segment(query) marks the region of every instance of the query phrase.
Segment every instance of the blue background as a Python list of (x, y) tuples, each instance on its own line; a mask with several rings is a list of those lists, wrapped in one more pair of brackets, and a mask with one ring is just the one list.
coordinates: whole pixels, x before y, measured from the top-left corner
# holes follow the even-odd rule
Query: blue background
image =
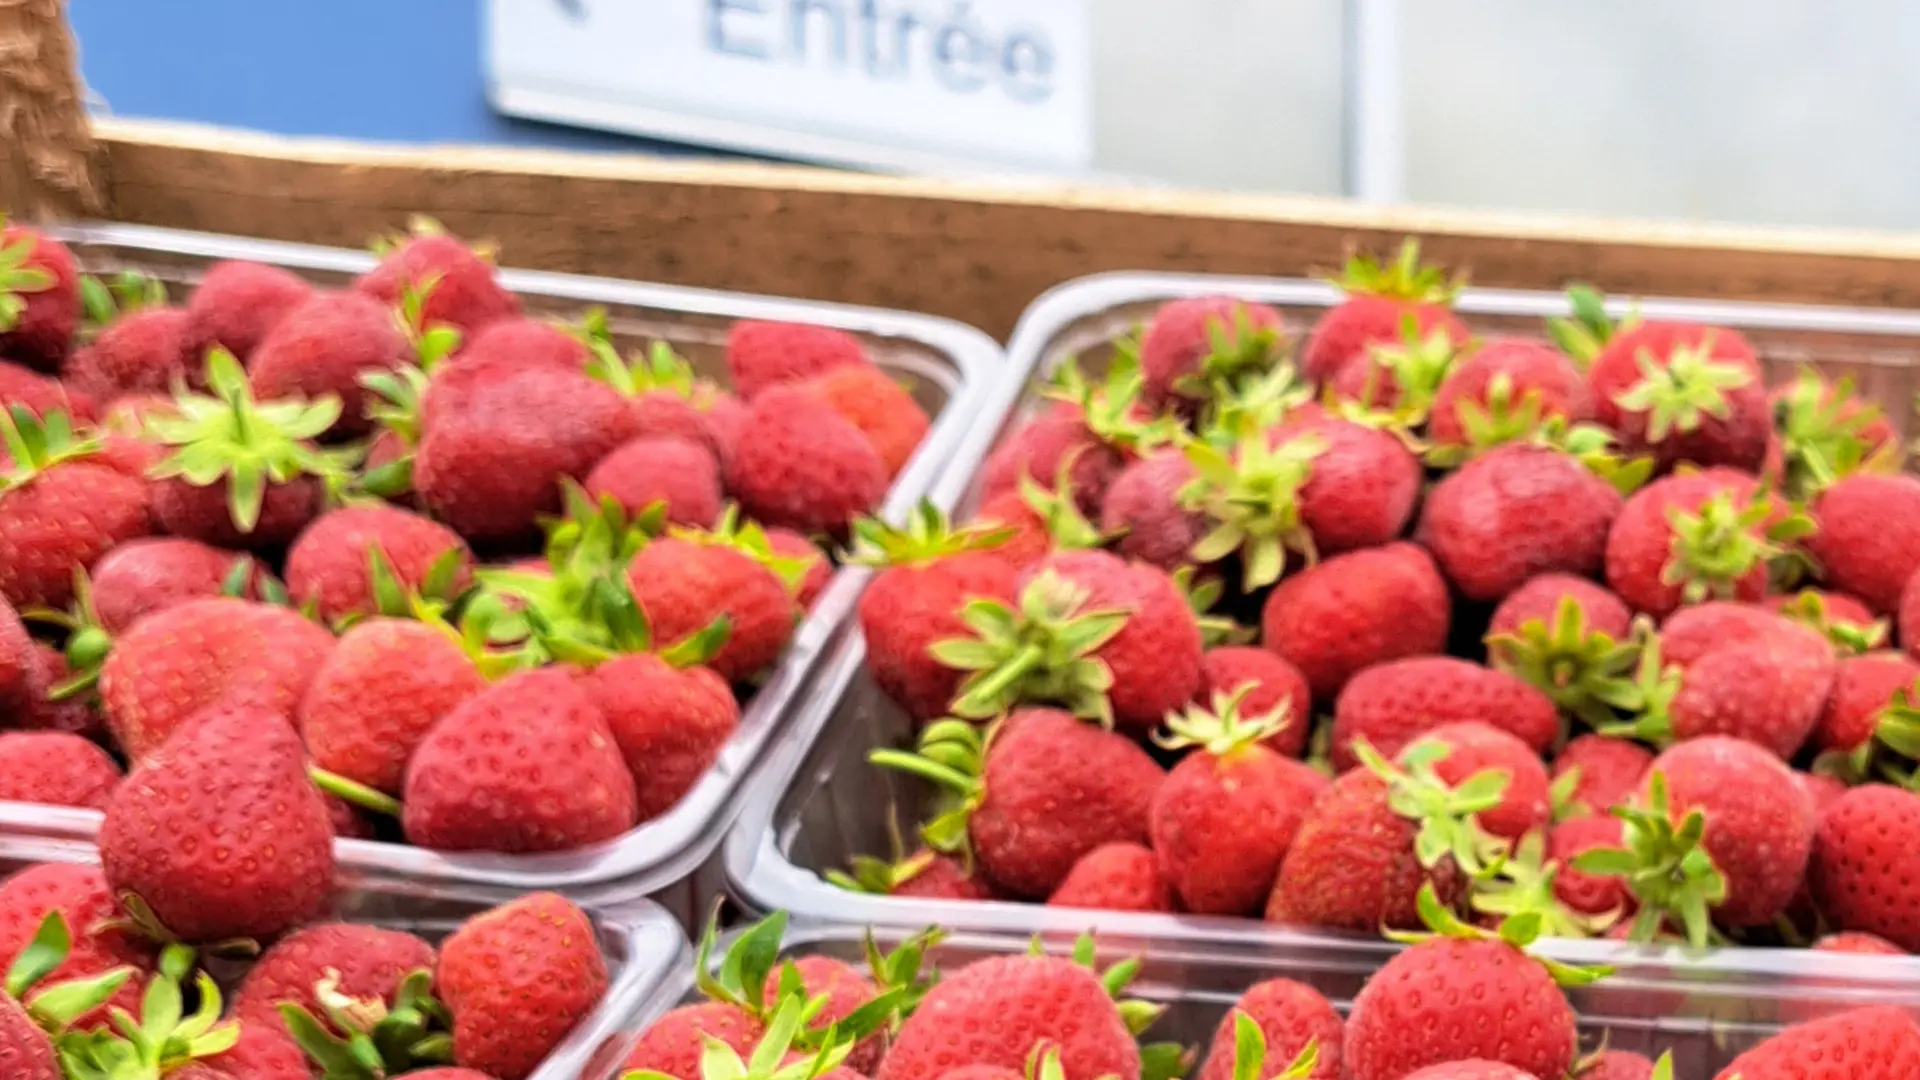
[(71, 0), (69, 14), (81, 51), (81, 69), (91, 89), (114, 115), (199, 122), (293, 135), (322, 135), (381, 141), (510, 144), (706, 155), (715, 152), (506, 118), (493, 114), (485, 98), (481, 59), (482, 0)]

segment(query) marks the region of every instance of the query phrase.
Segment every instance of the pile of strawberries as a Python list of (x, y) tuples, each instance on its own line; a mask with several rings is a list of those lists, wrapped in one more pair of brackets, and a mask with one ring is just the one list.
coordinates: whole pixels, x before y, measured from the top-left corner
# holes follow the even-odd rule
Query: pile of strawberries
[[(297, 899), (249, 878), (325, 847), (326, 834), (398, 840), (443, 851), (546, 852), (604, 842), (670, 810), (701, 777), (740, 722), (740, 698), (777, 659), (832, 568), (824, 550), (878, 502), (929, 426), (926, 412), (844, 332), (813, 326), (741, 321), (725, 342), (731, 391), (701, 377), (665, 343), (623, 356), (599, 311), (570, 326), (528, 317), (485, 253), (426, 224), (381, 246), (378, 267), (342, 289), (319, 289), (275, 266), (215, 263), (181, 305), (150, 278), (84, 278), (61, 242), (27, 227), (0, 224), (0, 794), (3, 799), (104, 808), (103, 857), (110, 868), (179, 853), (220, 883), (204, 900), (222, 912)], [(257, 771), (269, 742), (331, 795), (319, 819), (285, 793), (234, 813), (219, 793)], [(145, 897), (176, 934), (195, 909)]]
[[(30, 865), (0, 882), (0, 966), (8, 972), (0, 998), (0, 1074), (11, 1080), (371, 1080), (403, 1075), (419, 1080), (505, 1080), (528, 1076), (605, 997), (611, 977), (587, 915), (557, 894), (535, 893), (471, 917), (436, 946), (411, 932), (329, 920), (332, 865), (291, 881), (306, 908), (272, 928), (284, 935), (256, 956), (262, 924), (245, 917), (228, 921), (224, 914), (247, 899), (203, 896), (192, 930), (204, 934), (199, 949), (158, 931), (149, 908), (122, 906), (128, 872), (150, 887), (153, 874), (199, 874), (200, 866), (161, 867), (154, 859), (140, 869), (59, 862)], [(302, 795), (317, 810), (317, 794)], [(236, 954), (253, 958), (236, 967)]]
[[(1408, 948), (1371, 976), (1343, 1013), (1313, 985), (1280, 976), (1247, 987), (1197, 1046), (1143, 1042), (1169, 1006), (1122, 997), (1143, 967), (1136, 959), (1098, 970), (1093, 939), (1081, 939), (1070, 957), (1008, 951), (941, 970), (941, 931), (926, 931), (885, 952), (868, 937), (864, 966), (825, 954), (780, 959), (781, 914), (741, 931), (720, 964), (710, 967), (711, 934), (697, 958), (700, 998), (654, 1020), (627, 1060), (625, 1080), (858, 1080), (1159, 1080), (1191, 1073), (1199, 1080), (1704, 1080), (1674, 1069), (1720, 1067), (1714, 1080), (1902, 1080), (1920, 1074), (1920, 1024), (1897, 1007), (1860, 1008), (1801, 1019), (1742, 1053), (1716, 1049), (1703, 1033), (1655, 1059), (1607, 1046), (1623, 1033), (1583, 1030), (1564, 989), (1592, 985), (1608, 973), (1545, 962), (1526, 951), (1542, 924), (1534, 914), (1509, 918), (1497, 932), (1461, 923), (1428, 886), (1420, 901), (1430, 931), (1407, 936)], [(1667, 1015), (1660, 1003), (1642, 1002), (1650, 1019)], [(1183, 1015), (1200, 1002), (1181, 998)]]
[(930, 512), (906, 529), (857, 524), (854, 555), (885, 564), (859, 605), (871, 677), (919, 726), (918, 748), (876, 750), (874, 761), (925, 778), (940, 794), (906, 858), (860, 860), (841, 884), (887, 894), (1241, 917), (1362, 933), (1417, 928), (1423, 887), (1471, 923), (1530, 913), (1548, 936), (1765, 944), (1898, 954), (1920, 947), (1920, 480), (1903, 474), (1896, 429), (1874, 405), (1810, 373), (1769, 389), (1752, 346), (1730, 328), (1609, 316), (1589, 288), (1539, 337), (1475, 339), (1448, 306), (1459, 284), (1420, 264), (1411, 244), (1391, 263), (1355, 258), (1342, 281), (1348, 295), (1296, 339), (1279, 311), (1224, 296), (1163, 305), (1097, 380), (1070, 362), (985, 464), (973, 520), (952, 529)]

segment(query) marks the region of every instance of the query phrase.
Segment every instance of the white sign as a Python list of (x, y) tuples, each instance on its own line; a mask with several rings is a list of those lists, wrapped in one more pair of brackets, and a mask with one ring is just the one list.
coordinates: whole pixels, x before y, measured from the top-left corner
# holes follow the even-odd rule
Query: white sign
[(1067, 174), (1085, 169), (1092, 159), (1090, 0), (491, 0), (486, 50), (492, 103), (507, 114), (824, 162), (933, 173), (989, 171), (981, 167)]

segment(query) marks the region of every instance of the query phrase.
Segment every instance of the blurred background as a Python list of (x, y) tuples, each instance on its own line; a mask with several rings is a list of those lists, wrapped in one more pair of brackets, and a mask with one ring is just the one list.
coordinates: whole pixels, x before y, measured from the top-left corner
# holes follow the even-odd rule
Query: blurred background
[(513, 144), (670, 154), (743, 154), (917, 173), (1069, 178), (1420, 203), (1730, 222), (1893, 228), (1920, 228), (1920, 81), (1909, 77), (1920, 5), (1884, 0), (1824, 6), (1789, 0), (1610, 0), (970, 0), (298, 0), (71, 0), (84, 73), (101, 111), (287, 133), (415, 143)]

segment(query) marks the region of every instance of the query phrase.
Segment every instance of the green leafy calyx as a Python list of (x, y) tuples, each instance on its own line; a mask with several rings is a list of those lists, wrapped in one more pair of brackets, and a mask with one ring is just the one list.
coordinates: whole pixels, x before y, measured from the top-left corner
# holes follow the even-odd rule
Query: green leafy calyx
[(1212, 527), (1194, 545), (1191, 556), (1202, 565), (1218, 562), (1237, 552), (1242, 559), (1244, 588), (1251, 590), (1278, 581), (1286, 568), (1289, 553), (1298, 553), (1309, 565), (1318, 559), (1314, 541), (1301, 515), (1300, 493), (1312, 476), (1314, 459), (1328, 448), (1325, 440), (1309, 433), (1276, 440), (1265, 430), (1249, 430), (1231, 451), (1200, 441), (1189, 442), (1183, 450), (1196, 475), (1178, 491), (1178, 498), (1183, 508), (1204, 514)]
[(994, 599), (976, 599), (966, 602), (958, 614), (973, 636), (936, 642), (929, 650), (939, 662), (967, 674), (950, 709), (958, 716), (982, 720), (1000, 716), (1022, 703), (1055, 703), (1079, 716), (1111, 726), (1113, 719), (1109, 693), (1114, 673), (1096, 653), (1123, 629), (1132, 611), (1126, 608), (1089, 609), (1087, 590), (1050, 571), (1044, 571), (1023, 589), (1016, 608)]
[(1683, 928), (1688, 942), (1699, 949), (1722, 941), (1712, 922), (1711, 908), (1727, 899), (1727, 880), (1702, 844), (1706, 823), (1705, 814), (1697, 808), (1688, 811), (1675, 825), (1665, 774), (1656, 770), (1650, 777), (1645, 805), (1618, 806), (1613, 813), (1623, 821), (1623, 847), (1592, 849), (1575, 857), (1573, 867), (1585, 873), (1621, 878), (1640, 905), (1629, 936), (1636, 942), (1652, 942), (1671, 921)]
[(1011, 538), (1013, 530), (988, 524), (976, 524), (955, 528), (950, 525), (946, 516), (931, 499), (923, 499), (911, 514), (905, 526), (894, 526), (876, 518), (862, 517), (851, 526), (852, 543), (843, 561), (868, 566), (920, 566), (963, 552), (993, 550)]
[(1341, 274), (1330, 282), (1349, 294), (1367, 294), (1422, 304), (1450, 305), (1466, 284), (1465, 274), (1450, 278), (1442, 268), (1420, 262), (1420, 241), (1410, 237), (1404, 240), (1396, 256), (1390, 261), (1384, 261), (1370, 253), (1358, 252), (1349, 255)]
[(1633, 635), (1619, 642), (1606, 632), (1588, 625), (1584, 608), (1573, 596), (1562, 596), (1549, 619), (1529, 619), (1511, 632), (1490, 634), (1486, 640), (1494, 666), (1517, 676), (1544, 692), (1560, 709), (1596, 726), (1615, 721), (1614, 703), (1623, 699), (1631, 680), (1627, 677), (1639, 657), (1640, 641)]
[(1641, 375), (1640, 381), (1614, 396), (1615, 403), (1625, 411), (1647, 414), (1647, 439), (1656, 444), (1675, 434), (1696, 431), (1708, 416), (1723, 421), (1731, 417), (1731, 406), (1725, 392), (1745, 387), (1755, 381), (1755, 373), (1745, 365), (1712, 359), (1713, 340), (1711, 335), (1696, 345), (1675, 348), (1663, 363), (1648, 349), (1640, 349), (1634, 358)]
[(1241, 706), (1258, 685), (1250, 680), (1229, 692), (1215, 691), (1210, 707), (1196, 704), (1168, 715), (1165, 735), (1156, 734), (1154, 741), (1163, 748), (1173, 750), (1197, 747), (1217, 759), (1272, 738), (1294, 721), (1292, 701), (1283, 699), (1263, 715), (1241, 716)]

